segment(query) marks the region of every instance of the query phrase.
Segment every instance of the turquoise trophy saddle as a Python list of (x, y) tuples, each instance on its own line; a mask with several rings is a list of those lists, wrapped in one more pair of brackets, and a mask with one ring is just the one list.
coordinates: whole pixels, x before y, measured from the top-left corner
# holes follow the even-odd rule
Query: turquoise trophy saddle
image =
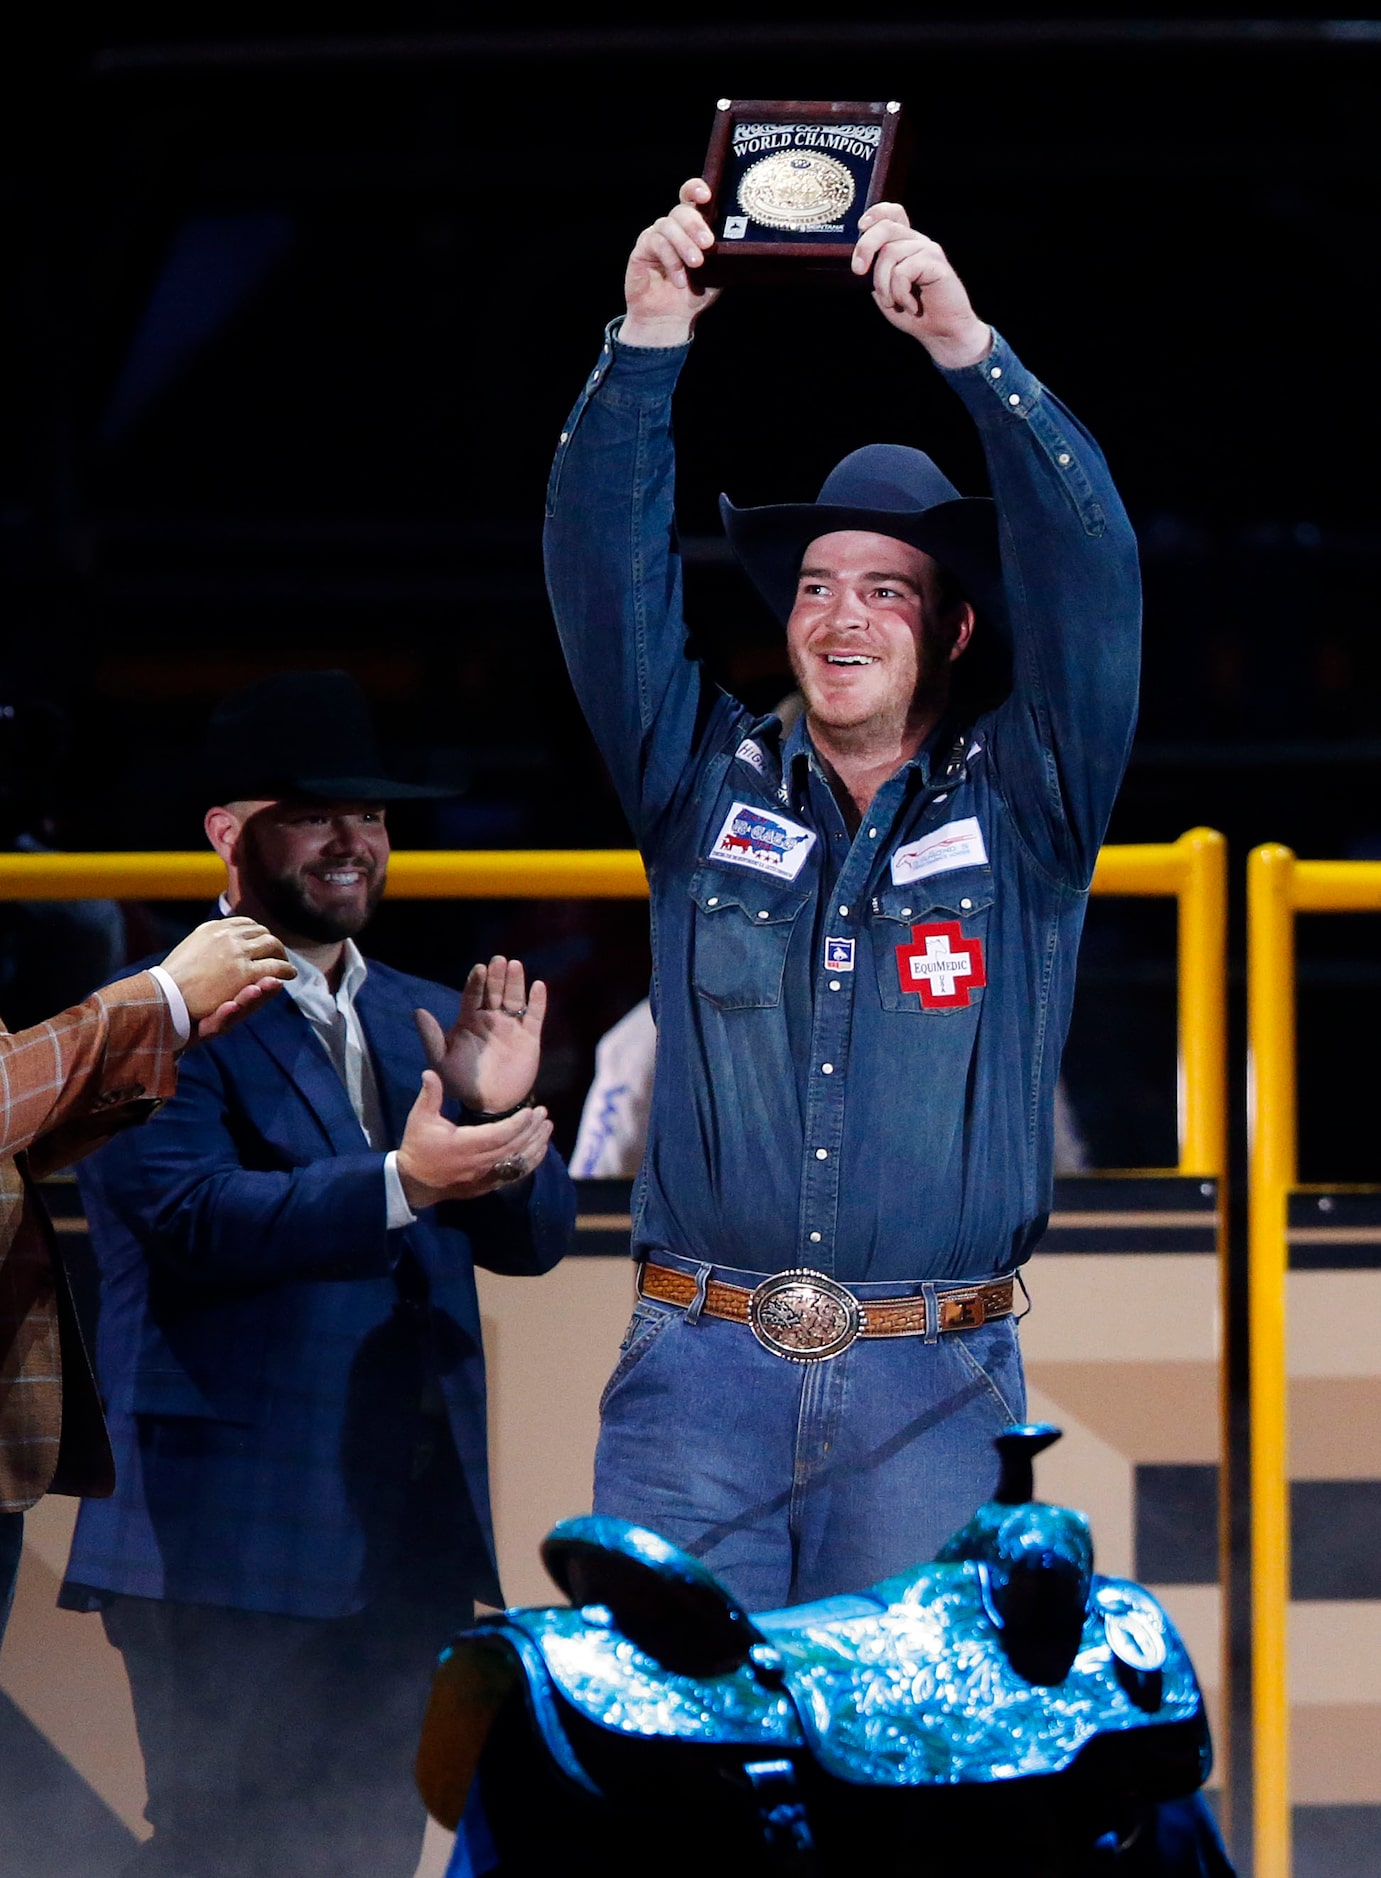
[(460, 1831), (452, 1872), (510, 1878), (646, 1866), (662, 1878), (721, 1878), (738, 1873), (881, 1878), (1069, 1878), (1086, 1873), (1222, 1874), (1231, 1871), (1198, 1794), (1212, 1757), (1203, 1700), (1187, 1651), (1161, 1606), (1137, 1584), (1095, 1574), (1089, 1525), (1082, 1513), (1033, 1501), (1033, 1459), (1060, 1431), (1026, 1425), (997, 1438), (1001, 1469), (996, 1493), (930, 1562), (852, 1595), (751, 1617), (698, 1561), (647, 1530), (602, 1516), (565, 1520), (543, 1542), (543, 1562), (570, 1605), (508, 1612), (462, 1633), (442, 1655), (417, 1761), (420, 1788), (433, 1816)]

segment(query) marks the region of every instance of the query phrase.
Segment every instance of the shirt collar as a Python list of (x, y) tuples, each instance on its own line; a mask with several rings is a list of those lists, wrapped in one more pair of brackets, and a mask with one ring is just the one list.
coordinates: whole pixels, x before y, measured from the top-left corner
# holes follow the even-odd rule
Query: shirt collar
[[(946, 713), (941, 718), (915, 756), (899, 767), (899, 771), (913, 769), (918, 772), (923, 786), (928, 785), (932, 776), (947, 758), (957, 733), (957, 721)], [(795, 794), (799, 788), (804, 768), (815, 754), (804, 711), (792, 727), (782, 745), (783, 781), (789, 778)]]
[(286, 988), (299, 1004), (309, 1003), (319, 1005), (333, 1003), (339, 1008), (352, 1006), (367, 976), (367, 963), (352, 939), (346, 939), (343, 951), (343, 968), (338, 989), (332, 994), (325, 975), (319, 967), (291, 948), (284, 948), (299, 976), (287, 982)]

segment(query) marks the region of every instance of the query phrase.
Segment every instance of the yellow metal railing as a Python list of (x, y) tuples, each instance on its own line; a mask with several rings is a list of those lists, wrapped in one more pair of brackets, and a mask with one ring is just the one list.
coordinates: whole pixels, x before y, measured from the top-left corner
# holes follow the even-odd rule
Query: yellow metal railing
[(1248, 1039), (1250, 1407), (1251, 1442), (1254, 1833), (1256, 1878), (1290, 1878), (1292, 1860), (1289, 1746), (1288, 1609), (1290, 1581), (1286, 1311), (1289, 1194), (1297, 1184), (1295, 917), (1300, 912), (1381, 911), (1381, 862), (1299, 861), (1289, 848), (1273, 844), (1254, 849), (1248, 859)]
[[(1105, 847), (1100, 855), (1092, 888), (1095, 895), (1176, 897), (1179, 911), (1178, 1076), (1179, 1173), (1220, 1178), (1226, 1162), (1225, 996), (1226, 844), (1216, 831), (1196, 828), (1173, 843)], [(627, 850), (531, 850), (527, 851), (398, 851), (391, 857), (388, 892), (393, 898), (646, 898), (647, 882), (639, 854)], [(224, 867), (211, 852), (0, 854), (0, 899), (214, 899), (225, 886)]]

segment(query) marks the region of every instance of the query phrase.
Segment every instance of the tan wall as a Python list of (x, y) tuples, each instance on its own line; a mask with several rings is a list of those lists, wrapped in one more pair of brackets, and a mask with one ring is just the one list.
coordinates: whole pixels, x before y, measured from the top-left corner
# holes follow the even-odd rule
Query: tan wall
[[(1288, 1278), (1289, 1462), (1291, 1479), (1354, 1481), (1381, 1477), (1381, 1270), (1293, 1271)], [(1292, 1602), (1289, 1614), (1289, 1676), (1291, 1699), (1291, 1785), (1295, 1804), (1381, 1804), (1381, 1601), (1332, 1599), (1318, 1602)]]

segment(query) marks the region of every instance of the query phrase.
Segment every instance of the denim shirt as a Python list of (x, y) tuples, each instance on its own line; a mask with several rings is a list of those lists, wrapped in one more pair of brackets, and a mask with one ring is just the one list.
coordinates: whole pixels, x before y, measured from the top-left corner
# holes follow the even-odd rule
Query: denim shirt
[(981, 364), (943, 374), (979, 428), (998, 514), (1014, 681), (1006, 700), (968, 723), (948, 723), (881, 787), (852, 839), (801, 722), (787, 735), (713, 686), (687, 652), (673, 505), (672, 392), (689, 350), (621, 347), (614, 325), (562, 435), (548, 486), (546, 540), (549, 594), (574, 685), (643, 853), (650, 881), (658, 1055), (647, 1150), (635, 1197), (634, 1254), (663, 1250), (761, 1273), (806, 1266), (846, 1281), (959, 1280), (1010, 1268), (1029, 1256), (1046, 1224), (1052, 1187), (1054, 1086), (1068, 1024), (1087, 892), (1131, 741), (1137, 697), (1140, 605), (1135, 540), (1098, 445), (999, 339)]

